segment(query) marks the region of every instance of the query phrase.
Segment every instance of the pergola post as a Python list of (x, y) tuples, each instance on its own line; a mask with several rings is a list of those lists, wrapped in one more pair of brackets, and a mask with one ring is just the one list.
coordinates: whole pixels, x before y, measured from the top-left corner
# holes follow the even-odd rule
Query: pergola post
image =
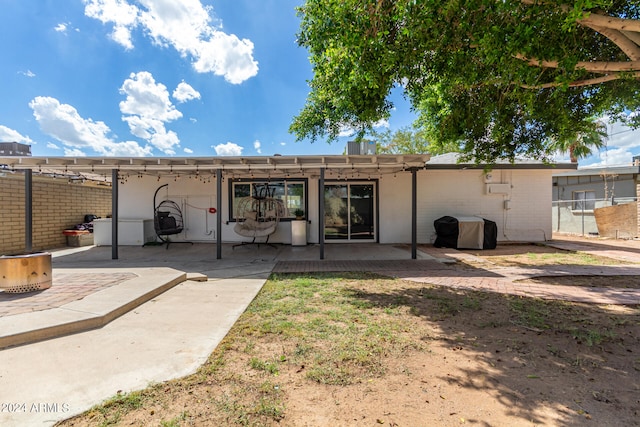
[(118, 169), (112, 169), (112, 259), (118, 259), (118, 183), (119, 185), (118, 176)]
[(25, 253), (30, 253), (33, 249), (33, 230), (32, 228), (33, 222), (32, 185), (32, 169), (24, 169), (25, 177)]
[(412, 168), (412, 188), (411, 192), (412, 196), (411, 207), (411, 237), (412, 241), (411, 248), (411, 258), (416, 260), (417, 256), (417, 168)]
[(325, 243), (324, 240), (324, 228), (325, 206), (325, 199), (324, 195), (325, 189), (325, 168), (320, 168), (319, 191), (319, 213), (318, 228), (319, 232), (320, 252), (320, 259), (323, 260), (324, 258)]
[(217, 211), (216, 222), (216, 237), (217, 255), (217, 259), (222, 259), (222, 235), (221, 237), (222, 229), (222, 170), (217, 168), (216, 173), (216, 207)]

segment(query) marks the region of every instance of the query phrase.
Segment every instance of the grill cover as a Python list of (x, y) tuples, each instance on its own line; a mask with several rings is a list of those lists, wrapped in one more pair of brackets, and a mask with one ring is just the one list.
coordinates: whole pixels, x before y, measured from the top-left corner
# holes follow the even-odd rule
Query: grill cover
[(497, 245), (497, 227), (495, 222), (478, 217), (462, 217), (444, 216), (434, 221), (434, 227), (436, 231), (437, 237), (434, 243), (434, 247), (442, 247), (458, 249), (495, 249)]

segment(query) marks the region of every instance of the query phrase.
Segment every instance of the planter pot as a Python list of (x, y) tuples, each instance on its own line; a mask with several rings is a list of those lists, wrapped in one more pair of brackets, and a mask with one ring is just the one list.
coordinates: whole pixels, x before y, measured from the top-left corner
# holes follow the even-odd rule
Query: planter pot
[(44, 252), (36, 252), (34, 253), (0, 256), (0, 290), (9, 293), (17, 293), (37, 291), (47, 289), (52, 286), (52, 271), (51, 254)]

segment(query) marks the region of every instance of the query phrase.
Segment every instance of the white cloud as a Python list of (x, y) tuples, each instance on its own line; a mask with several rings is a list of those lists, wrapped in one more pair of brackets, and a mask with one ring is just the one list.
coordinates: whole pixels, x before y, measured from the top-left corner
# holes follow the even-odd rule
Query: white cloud
[(375, 128), (382, 128), (380, 127), (389, 128), (390, 126), (390, 125), (387, 119), (380, 119), (380, 120), (372, 125), (374, 129)]
[(194, 151), (191, 149), (186, 147), (182, 150), (186, 153), (189, 154), (193, 154)]
[(2, 125), (0, 125), (0, 142), (15, 142), (27, 144), (33, 144), (34, 142), (27, 136), (22, 135), (18, 132), (12, 129)]
[(131, 74), (129, 79), (125, 80), (119, 92), (127, 95), (126, 100), (120, 103), (120, 109), (123, 114), (137, 115), (145, 117), (152, 117), (164, 122), (171, 121), (182, 117), (182, 113), (177, 110), (171, 103), (166, 86), (160, 83), (156, 83), (151, 73), (145, 71)]
[(59, 150), (60, 148), (59, 146), (51, 142), (48, 142), (46, 145), (47, 148), (52, 149)]
[(61, 23), (54, 27), (54, 30), (57, 32), (63, 32), (63, 33), (67, 31), (67, 24), (65, 23)]
[(193, 64), (195, 71), (202, 73), (211, 72), (217, 75), (221, 75), (229, 82), (233, 84), (238, 84), (256, 75), (258, 71), (258, 64), (253, 58), (252, 53), (254, 46), (250, 40), (246, 39), (240, 40), (236, 35), (229, 35), (221, 32), (217, 32), (207, 41), (203, 41), (194, 46), (194, 54), (196, 58)]
[(634, 130), (619, 123), (614, 123), (608, 127), (608, 132), (609, 136), (607, 142), (607, 146), (618, 147), (625, 147), (636, 148), (640, 146), (640, 130)]
[(259, 140), (255, 140), (257, 141), (254, 141), (253, 146), (256, 151), (258, 154), (262, 154), (261, 147), (261, 142)]
[(286, 146), (286, 142), (280, 142), (281, 147), (282, 146)]
[(147, 141), (166, 154), (171, 155), (175, 154), (174, 146), (179, 146), (180, 140), (175, 132), (166, 130), (165, 123), (181, 118), (183, 114), (176, 109), (169, 99), (169, 93), (165, 85), (156, 82), (150, 72), (131, 73), (130, 79), (126, 79), (119, 91), (127, 96), (125, 101), (120, 102), (120, 110), (124, 114), (122, 118), (128, 124), (132, 134)]
[(149, 146), (142, 147), (135, 141), (116, 142), (108, 136), (112, 131), (102, 122), (83, 118), (74, 107), (67, 104), (61, 104), (57, 99), (49, 97), (36, 97), (28, 104), (32, 109), (35, 118), (44, 132), (63, 143), (65, 152), (74, 153), (82, 153), (87, 149), (92, 150), (100, 155), (109, 156), (150, 156), (153, 148)]
[(178, 102), (183, 103), (195, 99), (200, 99), (202, 95), (191, 86), (183, 81), (178, 84), (172, 95)]
[(19, 74), (21, 74), (27, 77), (33, 78), (37, 75), (30, 70), (26, 70), (28, 71), (19, 71)]
[(605, 119), (608, 136), (606, 140), (606, 147), (588, 158), (579, 162), (581, 167), (616, 166), (631, 165), (633, 160), (633, 156), (640, 154), (640, 129), (634, 130), (618, 122), (610, 123)]
[[(348, 137), (352, 136), (356, 134), (356, 130), (349, 125), (344, 124), (340, 126), (339, 137)], [(391, 127), (387, 119), (382, 119), (372, 124), (372, 127), (375, 129), (383, 127), (387, 128)]]
[(240, 156), (244, 148), (232, 142), (228, 142), (225, 144), (220, 144), (212, 147), (216, 152), (217, 155), (222, 156)]
[(131, 40), (131, 33), (129, 29), (125, 27), (121, 26), (116, 26), (111, 34), (111, 38), (120, 45), (124, 46), (126, 50), (132, 50), (134, 47)]
[(247, 39), (239, 39), (236, 35), (223, 33), (220, 28), (212, 25), (212, 6), (203, 6), (200, 0), (171, 1), (167, 0), (139, 0), (140, 7), (130, 4), (125, 0), (85, 0), (85, 15), (99, 20), (105, 24), (110, 23), (114, 26), (111, 38), (127, 49), (133, 49), (131, 31), (140, 26), (156, 45), (163, 47), (171, 46), (183, 57), (189, 57), (192, 61), (192, 65), (197, 72), (206, 73), (210, 72), (224, 77), (229, 83), (238, 84), (256, 75), (258, 71), (258, 64), (253, 57), (253, 43)]
[(85, 15), (99, 20), (104, 24), (113, 23), (114, 27), (110, 37), (126, 49), (133, 49), (133, 44), (131, 38), (131, 29), (137, 25), (139, 10), (136, 6), (128, 4), (126, 0), (84, 0), (85, 5)]
[(69, 148), (65, 147), (64, 150), (64, 156), (71, 157), (86, 157), (86, 153), (85, 153), (81, 150), (77, 148)]
[(631, 165), (633, 159), (634, 154), (628, 149), (630, 147), (615, 147), (617, 148), (607, 149), (600, 153), (601, 164), (602, 166), (611, 165)]

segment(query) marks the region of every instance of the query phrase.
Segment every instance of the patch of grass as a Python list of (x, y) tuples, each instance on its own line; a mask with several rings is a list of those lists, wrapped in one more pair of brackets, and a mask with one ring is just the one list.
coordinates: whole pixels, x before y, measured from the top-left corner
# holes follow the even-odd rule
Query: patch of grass
[(478, 255), (497, 265), (510, 266), (530, 266), (553, 265), (616, 265), (624, 263), (616, 259), (599, 256), (595, 256), (584, 252), (577, 252), (556, 250), (552, 252), (530, 252), (519, 254), (500, 256), (495, 256), (480, 254)]
[(161, 421), (160, 424), (161, 427), (180, 427), (180, 426), (182, 422), (187, 420), (188, 416), (189, 416), (187, 411), (184, 411), (179, 415), (167, 421)]
[(273, 375), (277, 375), (279, 371), (279, 365), (277, 361), (264, 361), (259, 359), (255, 357), (252, 357), (249, 362), (249, 366), (254, 369), (267, 372)]
[(540, 329), (549, 329), (550, 327), (547, 321), (550, 314), (549, 303), (546, 301), (529, 298), (519, 298), (509, 298), (509, 308), (516, 317), (515, 324), (531, 328)]
[[(330, 274), (298, 275), (274, 275), (250, 307), (251, 316), (246, 322), (252, 330), (257, 330), (263, 336), (286, 334), (291, 349), (285, 356), (297, 365), (304, 365), (306, 378), (325, 384), (351, 384), (367, 378), (383, 375), (385, 371), (383, 358), (390, 354), (398, 353), (407, 348), (415, 348), (419, 345), (410, 343), (399, 332), (404, 326), (396, 319), (407, 311), (407, 298), (397, 295), (392, 297), (381, 292), (384, 288), (383, 284), (391, 280), (363, 273), (349, 273), (338, 276)], [(252, 358), (249, 362), (252, 368), (271, 373), (276, 372), (278, 363)], [(279, 308), (282, 304), (287, 307), (287, 323), (281, 318)], [(299, 301), (295, 305), (289, 301)]]
[(199, 374), (204, 376), (216, 374), (221, 368), (225, 366), (225, 358), (224, 356), (226, 348), (224, 343), (221, 343), (216, 350), (215, 356), (210, 357), (205, 364), (202, 365), (199, 370)]
[(226, 393), (223, 393), (220, 397), (213, 400), (213, 402), (218, 410), (224, 414), (225, 418), (229, 425), (234, 424), (245, 426), (250, 424), (250, 410), (245, 403), (244, 403), (239, 399), (234, 399)]
[(123, 416), (130, 411), (138, 409), (142, 407), (145, 401), (143, 392), (137, 391), (129, 393), (119, 393), (115, 396), (109, 399), (102, 404), (94, 407), (89, 412), (100, 418), (100, 426), (110, 426), (118, 424)]
[(276, 399), (264, 398), (260, 398), (253, 410), (256, 415), (267, 417), (275, 421), (281, 420), (284, 416), (284, 407), (281, 401)]
[(605, 330), (601, 331), (589, 329), (590, 330), (584, 330), (574, 329), (570, 331), (573, 338), (580, 342), (585, 344), (590, 347), (592, 346), (601, 344), (603, 341), (608, 340), (615, 338), (615, 333), (609, 330)]
[(482, 307), (479, 298), (472, 296), (465, 295), (463, 301), (462, 300), (462, 305), (464, 308), (472, 310), (477, 311), (481, 310)]
[(269, 382), (265, 382), (257, 390), (258, 394), (255, 399), (246, 399), (246, 393), (251, 390), (238, 391), (237, 397), (224, 393), (219, 397), (212, 400), (218, 411), (223, 412), (227, 425), (240, 425), (244, 426), (253, 425), (265, 425), (267, 420), (279, 422), (284, 416), (285, 407), (280, 397), (281, 392), (279, 387), (274, 385)]
[(441, 295), (440, 293), (425, 293), (424, 297), (435, 302), (434, 313), (441, 315), (441, 318), (445, 318), (456, 315), (459, 311), (456, 303), (448, 296)]

